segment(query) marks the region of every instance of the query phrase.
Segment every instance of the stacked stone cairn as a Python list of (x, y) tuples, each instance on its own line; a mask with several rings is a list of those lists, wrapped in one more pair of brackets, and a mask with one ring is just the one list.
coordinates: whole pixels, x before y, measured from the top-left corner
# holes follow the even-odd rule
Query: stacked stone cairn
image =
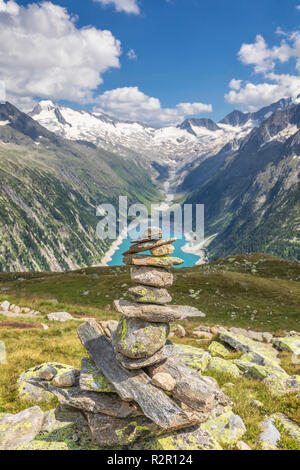
[[(28, 380), (29, 386), (40, 387), (56, 396), (62, 406), (80, 411), (85, 418), (94, 443), (103, 448), (119, 448), (130, 444), (139, 439), (175, 432), (200, 433), (198, 437), (205, 441), (202, 448), (214, 448), (209, 438), (201, 434), (199, 424), (205, 421), (221, 407), (222, 409), (230, 403), (229, 399), (219, 388), (214, 380), (207, 377), (202, 377), (199, 372), (185, 365), (174, 352), (175, 348), (168, 338), (171, 322), (204, 315), (195, 308), (170, 305), (172, 298), (166, 289), (173, 284), (173, 275), (168, 268), (184, 263), (181, 259), (170, 256), (174, 251), (173, 243), (176, 239), (163, 239), (160, 229), (148, 228), (141, 239), (133, 241), (130, 250), (124, 254), (124, 263), (130, 266), (132, 280), (135, 285), (129, 289), (128, 293), (134, 301), (121, 300), (115, 301), (115, 307), (122, 316), (119, 322), (111, 323), (109, 329), (92, 319), (79, 326), (78, 333), (79, 338), (89, 354), (89, 358), (83, 358), (81, 371), (74, 371), (72, 381), (60, 386), (38, 372), (35, 378)], [(139, 254), (150, 250), (151, 255)]]

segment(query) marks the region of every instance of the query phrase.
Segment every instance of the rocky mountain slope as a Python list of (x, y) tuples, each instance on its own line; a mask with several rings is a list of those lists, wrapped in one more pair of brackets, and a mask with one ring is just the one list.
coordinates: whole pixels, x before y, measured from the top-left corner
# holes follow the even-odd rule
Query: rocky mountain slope
[(99, 220), (96, 216), (96, 206), (106, 202), (117, 204), (119, 195), (127, 195), (131, 203), (139, 201), (145, 203), (158, 197), (158, 190), (149, 177), (147, 166), (135, 161), (123, 159), (118, 155), (98, 148), (88, 142), (82, 143), (69, 141), (51, 132), (10, 104), (0, 105), (0, 171), (1, 177), (0, 200), (0, 224), (1, 228), (0, 263), (0, 271), (49, 270), (62, 270), (99, 263), (109, 244), (97, 239), (95, 229)]
[[(285, 109), (276, 111), (258, 127), (254, 129), (241, 144), (237, 152), (228, 155), (224, 150), (216, 157), (203, 163), (190, 173), (182, 187), (191, 187), (195, 190), (186, 200), (190, 203), (204, 203), (206, 212), (206, 230), (209, 235), (217, 235), (209, 247), (209, 254), (211, 258), (231, 254), (253, 252), (264, 252), (300, 260), (300, 237), (299, 232), (300, 210), (300, 187), (299, 183), (300, 161), (300, 105), (295, 104)], [(203, 172), (208, 176), (208, 180), (203, 177)]]

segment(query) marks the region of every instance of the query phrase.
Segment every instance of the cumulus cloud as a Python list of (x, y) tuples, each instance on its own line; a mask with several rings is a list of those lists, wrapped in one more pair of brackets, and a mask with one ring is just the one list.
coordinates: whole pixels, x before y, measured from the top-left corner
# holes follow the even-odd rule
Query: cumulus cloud
[(110, 31), (100, 30), (93, 27), (77, 28), (76, 23), (77, 18), (69, 14), (66, 9), (50, 2), (30, 4), (26, 7), (20, 6), (13, 0), (6, 1), (0, 0), (0, 77), (5, 83), (8, 99), (20, 106), (27, 109), (31, 108), (34, 97), (50, 98), (56, 100), (64, 99), (81, 103), (91, 102), (94, 90), (103, 82), (102, 76), (108, 69), (120, 67), (119, 58), (121, 54), (121, 44)]
[(134, 14), (138, 15), (140, 12), (140, 8), (139, 8), (137, 0), (92, 0), (95, 2), (100, 3), (105, 6), (113, 4), (116, 10), (116, 11), (121, 12), (123, 11), (130, 14)]
[(97, 105), (94, 111), (102, 111), (113, 115), (122, 119), (145, 122), (152, 125), (163, 125), (176, 124), (182, 121), (188, 115), (194, 115), (199, 113), (212, 111), (212, 106), (208, 104), (198, 103), (180, 103), (174, 108), (163, 108), (159, 99), (148, 96), (141, 91), (136, 87), (124, 87), (104, 92), (102, 95), (97, 97)]
[[(254, 110), (260, 107), (271, 103), (282, 98), (295, 97), (300, 93), (300, 32), (286, 33), (279, 29), (276, 33), (284, 37), (280, 44), (270, 48), (261, 34), (257, 36), (254, 43), (242, 45), (238, 55), (241, 62), (246, 65), (253, 65), (255, 74), (262, 74), (264, 81), (261, 83), (244, 82), (234, 79), (229, 83), (230, 91), (225, 95), (225, 99), (230, 103), (250, 110)], [(294, 58), (296, 74), (290, 74), (276, 73), (276, 66), (287, 62)]]
[(127, 53), (127, 57), (131, 60), (137, 60), (137, 56), (134, 50), (135, 49), (130, 49)]

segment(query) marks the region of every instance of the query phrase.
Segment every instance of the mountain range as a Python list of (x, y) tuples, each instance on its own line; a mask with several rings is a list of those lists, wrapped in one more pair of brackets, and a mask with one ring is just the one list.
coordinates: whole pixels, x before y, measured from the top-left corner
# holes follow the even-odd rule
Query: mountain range
[(217, 123), (209, 119), (187, 119), (179, 125), (156, 128), (139, 123), (116, 119), (103, 113), (76, 110), (47, 101), (42, 101), (27, 115), (8, 103), (0, 105), (0, 169), (2, 185), (0, 191), (0, 223), (1, 229), (0, 270), (62, 270), (99, 263), (109, 244), (96, 239), (96, 205), (105, 202), (116, 203), (119, 195), (128, 195), (130, 202), (154, 203), (162, 198), (162, 181), (168, 180), (173, 190), (187, 203), (205, 203), (206, 234), (213, 239), (208, 248), (208, 259), (235, 253), (259, 251), (299, 260), (299, 236), (300, 98), (282, 100), (253, 113), (246, 113), (236, 110)]

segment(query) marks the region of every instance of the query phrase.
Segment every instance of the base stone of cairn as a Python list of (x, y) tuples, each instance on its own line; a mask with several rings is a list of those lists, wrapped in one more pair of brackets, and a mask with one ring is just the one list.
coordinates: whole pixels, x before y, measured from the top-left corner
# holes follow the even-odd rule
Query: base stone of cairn
[[(207, 380), (196, 371), (185, 365), (175, 353), (174, 345), (168, 340), (169, 322), (204, 315), (195, 308), (167, 305), (172, 299), (166, 289), (173, 284), (173, 276), (167, 268), (184, 263), (181, 259), (165, 255), (174, 253), (172, 244), (176, 239), (163, 240), (160, 229), (149, 228), (144, 234), (142, 239), (134, 241), (130, 249), (125, 254), (125, 264), (130, 265), (131, 278), (135, 286), (128, 290), (134, 300), (130, 302), (122, 300), (115, 301), (115, 307), (122, 316), (118, 325), (108, 336), (100, 324), (94, 320), (89, 320), (78, 327), (78, 337), (90, 356), (83, 359), (80, 373), (72, 387), (59, 387), (54, 385), (51, 380), (36, 378), (29, 381), (32, 385), (40, 387), (56, 396), (61, 405), (80, 411), (84, 415), (94, 442), (102, 448), (114, 448), (131, 444), (137, 440), (178, 431), (199, 432), (199, 423), (206, 421), (213, 412), (230, 404), (230, 399), (211, 381)], [(152, 256), (138, 254), (150, 250)]]

